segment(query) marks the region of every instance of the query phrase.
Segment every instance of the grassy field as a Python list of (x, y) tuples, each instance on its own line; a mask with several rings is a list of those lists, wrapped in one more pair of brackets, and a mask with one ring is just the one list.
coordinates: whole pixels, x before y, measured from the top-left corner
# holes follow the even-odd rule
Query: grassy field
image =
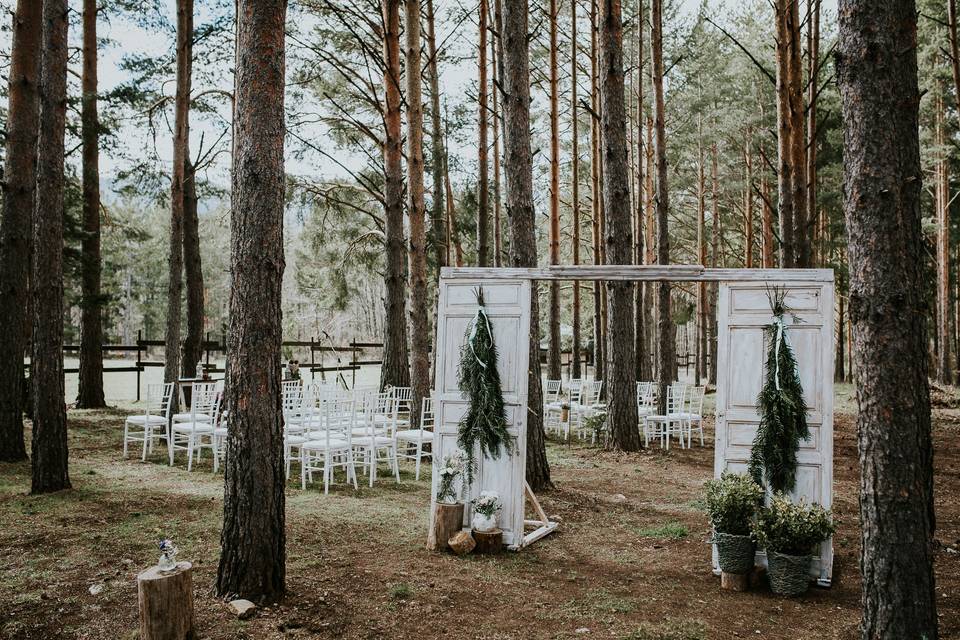
[[(413, 481), (412, 464), (404, 465), (401, 485), (387, 479), (356, 492), (339, 484), (324, 497), (321, 484), (303, 492), (292, 481), (287, 494), (287, 598), (248, 621), (237, 621), (211, 593), (219, 549), (222, 476), (212, 474), (207, 461), (192, 473), (167, 466), (161, 453), (144, 463), (119, 456), (123, 410), (70, 412), (71, 492), (29, 497), (29, 465), (0, 466), (0, 638), (21, 639), (75, 638), (136, 639), (136, 573), (156, 561), (156, 540), (171, 536), (181, 548), (181, 558), (192, 561), (200, 638), (631, 638), (641, 640), (684, 640), (742, 638), (855, 638), (859, 613), (857, 466), (850, 388), (839, 387), (837, 405), (835, 511), (841, 525), (836, 540), (835, 584), (829, 590), (815, 589), (799, 600), (782, 599), (764, 591), (741, 593), (722, 592), (710, 569), (708, 525), (701, 503), (702, 483), (712, 475), (712, 424), (706, 448), (618, 455), (575, 444), (550, 443), (548, 452), (557, 489), (541, 496), (546, 511), (562, 521), (558, 532), (523, 552), (461, 559), (425, 551), (429, 478)], [(942, 638), (960, 638), (960, 417), (959, 410), (940, 405), (935, 414), (938, 596)]]

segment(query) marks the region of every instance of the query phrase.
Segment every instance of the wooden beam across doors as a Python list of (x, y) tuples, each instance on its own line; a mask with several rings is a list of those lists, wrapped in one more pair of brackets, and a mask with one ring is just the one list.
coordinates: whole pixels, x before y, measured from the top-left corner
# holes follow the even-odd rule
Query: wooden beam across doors
[(538, 268), (500, 268), (444, 267), (441, 271), (441, 278), (449, 280), (578, 280), (592, 281), (605, 280), (694, 282), (699, 281), (724, 282), (834, 282), (834, 274), (832, 269), (741, 269), (707, 268), (697, 265), (564, 265)]

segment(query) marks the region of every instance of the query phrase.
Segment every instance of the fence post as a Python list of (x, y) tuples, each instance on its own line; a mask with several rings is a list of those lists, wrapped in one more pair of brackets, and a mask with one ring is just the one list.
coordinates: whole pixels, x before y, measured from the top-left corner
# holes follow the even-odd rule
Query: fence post
[(136, 376), (136, 400), (138, 403), (141, 399), (141, 373), (142, 369), (141, 358), (142, 334), (142, 329), (139, 329), (137, 335)]
[(315, 382), (315, 353), (314, 349), (315, 345), (315, 337), (311, 336), (310, 341), (310, 364), (311, 382)]

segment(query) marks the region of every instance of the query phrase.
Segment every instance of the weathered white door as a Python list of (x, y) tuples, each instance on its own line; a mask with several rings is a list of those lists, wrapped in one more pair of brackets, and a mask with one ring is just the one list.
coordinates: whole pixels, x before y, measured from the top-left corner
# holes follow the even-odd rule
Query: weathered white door
[[(497, 491), (503, 503), (499, 524), (504, 533), (504, 544), (515, 545), (522, 541), (524, 530), (524, 492), (531, 281), (526, 279), (489, 281), (485, 282), (464, 279), (448, 280), (441, 278), (439, 292), (435, 390), (434, 397), (436, 421), (434, 449), (435, 465), (457, 452), (458, 424), (470, 405), (458, 387), (458, 370), (461, 348), (465, 343), (467, 331), (477, 312), (476, 292), (481, 285), (487, 314), (490, 320), (498, 355), (498, 367), (511, 435), (515, 437), (516, 446), (512, 455), (503, 454), (498, 460), (482, 459), (477, 454), (478, 466), (473, 485), (463, 497), (466, 504), (464, 525), (468, 523), (471, 516), (470, 501), (482, 491)], [(436, 500), (437, 476), (434, 472), (431, 502)]]
[[(792, 495), (794, 499), (802, 497), (830, 508), (832, 501), (833, 443), (834, 286), (831, 272), (819, 271), (811, 274), (825, 274), (820, 280), (783, 282), (725, 283), (720, 285), (718, 301), (718, 347), (715, 476), (727, 469), (745, 473), (759, 420), (757, 398), (764, 381), (764, 367), (768, 345), (765, 329), (773, 320), (767, 293), (769, 288), (778, 287), (786, 291), (786, 306), (790, 310), (785, 317), (788, 338), (797, 360), (808, 411), (810, 438), (801, 445), (798, 454), (797, 483)], [(810, 570), (822, 585), (829, 585), (832, 574), (832, 539), (822, 544)]]

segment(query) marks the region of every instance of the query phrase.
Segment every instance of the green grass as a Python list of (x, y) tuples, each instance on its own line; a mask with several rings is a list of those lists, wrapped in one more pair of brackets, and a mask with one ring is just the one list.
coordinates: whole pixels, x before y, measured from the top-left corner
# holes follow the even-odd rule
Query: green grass
[(413, 593), (413, 589), (406, 583), (398, 583), (391, 586), (390, 591), (390, 597), (394, 600), (405, 600), (411, 597)]
[(676, 540), (684, 538), (689, 534), (687, 527), (683, 524), (678, 522), (668, 522), (663, 524), (636, 530), (637, 535), (644, 538), (667, 539)]
[(706, 627), (700, 620), (669, 619), (662, 623), (656, 624), (644, 623), (629, 635), (623, 637), (623, 640), (706, 640)]

